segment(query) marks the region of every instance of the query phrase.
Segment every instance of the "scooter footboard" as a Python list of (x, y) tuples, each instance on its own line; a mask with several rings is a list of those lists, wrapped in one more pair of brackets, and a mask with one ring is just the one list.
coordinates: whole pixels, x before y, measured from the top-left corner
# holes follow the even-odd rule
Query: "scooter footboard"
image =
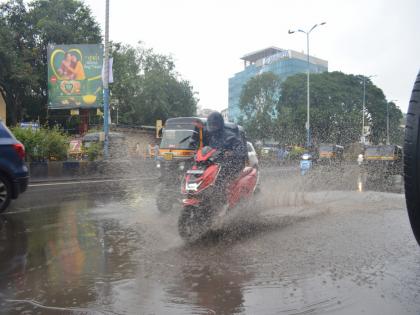
[(232, 209), (241, 199), (245, 199), (251, 197), (255, 189), (257, 182), (258, 178), (258, 174), (256, 169), (246, 167), (239, 178), (239, 179), (232, 183), (231, 189), (230, 187), (229, 205)]
[(247, 170), (247, 174), (241, 177), (239, 180), (238, 186), (245, 188), (244, 190), (249, 194), (253, 192), (257, 183), (258, 177), (257, 169), (253, 168), (251, 170)]

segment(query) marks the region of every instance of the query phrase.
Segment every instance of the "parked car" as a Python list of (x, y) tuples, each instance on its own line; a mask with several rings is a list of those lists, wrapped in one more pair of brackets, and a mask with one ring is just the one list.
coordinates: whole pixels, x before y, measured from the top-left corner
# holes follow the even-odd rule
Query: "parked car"
[(248, 157), (249, 165), (249, 166), (258, 168), (258, 161), (257, 154), (251, 142), (247, 142)]
[[(109, 132), (109, 159), (125, 159), (128, 155), (128, 145), (126, 142), (125, 137), (123, 133), (113, 132)], [(104, 142), (103, 136), (104, 138), (103, 132), (90, 132), (83, 136), (82, 141), (83, 146), (87, 149), (93, 144), (100, 144), (102, 149)]]
[(24, 160), (25, 158), (25, 150), (23, 144), (18, 141), (1, 120), (0, 123), (0, 212), (4, 211), (9, 205), (11, 200), (16, 198), (27, 189), (29, 176), (27, 167)]

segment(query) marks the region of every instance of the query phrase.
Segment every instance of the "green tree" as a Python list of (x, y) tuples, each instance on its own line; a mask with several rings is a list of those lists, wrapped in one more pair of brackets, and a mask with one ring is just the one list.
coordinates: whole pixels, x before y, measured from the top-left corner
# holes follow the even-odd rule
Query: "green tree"
[[(311, 98), (310, 119), (311, 135), (314, 143), (326, 143), (349, 144), (360, 140), (362, 125), (362, 106), (363, 88), (361, 84), (363, 77), (336, 72), (323, 73), (311, 75)], [(283, 142), (305, 143), (306, 132), (305, 128), (306, 116), (306, 75), (300, 74), (287, 78), (282, 84), (282, 89), (280, 101), (277, 106), (278, 116), (276, 132), (276, 138)], [(371, 141), (375, 143), (384, 142), (386, 135), (386, 100), (382, 90), (372, 84), (370, 80), (366, 78), (366, 124), (370, 123), (372, 130)], [(392, 103), (390, 107), (390, 130), (398, 130), (402, 112)]]
[(240, 98), (239, 107), (243, 114), (241, 121), (247, 131), (248, 135), (253, 139), (260, 140), (270, 139), (274, 135), (273, 128), (274, 117), (276, 116), (276, 108), (280, 95), (280, 79), (273, 72), (267, 72), (252, 78), (246, 83), (242, 89)]
[(76, 0), (37, 0), (26, 5), (23, 0), (11, 0), (0, 5), (0, 65), (2, 70), (0, 74), (0, 83), (8, 92), (11, 105), (8, 109), (8, 118), (11, 125), (23, 119), (46, 118), (47, 94), (47, 44), (101, 43), (100, 27), (93, 17), (89, 8), (80, 1)]
[(133, 47), (129, 45), (113, 44), (114, 72), (115, 83), (111, 84), (112, 99), (111, 101), (118, 106), (120, 115), (120, 122), (130, 124), (154, 124), (157, 119), (165, 120), (170, 117), (179, 116), (189, 116), (194, 115), (196, 111), (197, 101), (192, 87), (188, 81), (181, 79), (179, 75), (175, 70), (175, 66), (173, 60), (168, 56), (157, 54), (151, 49), (147, 49), (140, 45)]

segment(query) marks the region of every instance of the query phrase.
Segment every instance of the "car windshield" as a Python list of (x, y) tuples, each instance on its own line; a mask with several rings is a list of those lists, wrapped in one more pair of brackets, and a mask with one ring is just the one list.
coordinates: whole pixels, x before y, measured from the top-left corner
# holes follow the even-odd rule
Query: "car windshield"
[(176, 129), (175, 130), (171, 129), (165, 129), (163, 132), (160, 148), (165, 149), (187, 149), (191, 150), (196, 148), (198, 143), (198, 132), (194, 130)]

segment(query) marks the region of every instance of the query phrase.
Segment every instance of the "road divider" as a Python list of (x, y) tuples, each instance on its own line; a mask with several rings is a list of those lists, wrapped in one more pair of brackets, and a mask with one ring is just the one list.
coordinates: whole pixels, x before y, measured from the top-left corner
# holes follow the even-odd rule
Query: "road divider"
[(33, 183), (56, 181), (93, 180), (119, 179), (132, 178), (135, 176), (139, 179), (148, 178), (158, 178), (158, 171), (155, 166), (155, 162), (151, 160), (142, 160), (129, 159), (125, 160), (95, 161), (67, 161), (61, 162), (57, 161), (41, 162), (29, 162), (30, 182)]

